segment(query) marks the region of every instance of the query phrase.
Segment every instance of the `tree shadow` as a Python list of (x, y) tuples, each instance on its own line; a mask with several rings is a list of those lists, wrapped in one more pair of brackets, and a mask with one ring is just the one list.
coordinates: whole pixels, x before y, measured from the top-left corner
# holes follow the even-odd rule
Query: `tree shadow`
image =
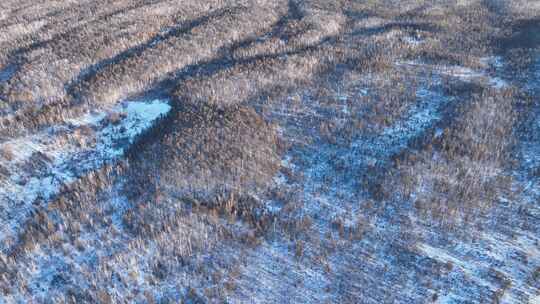
[(512, 26), (512, 35), (504, 38), (499, 41), (499, 45), (503, 52), (507, 52), (516, 49), (532, 49), (540, 47), (540, 18), (537, 18), (521, 20), (516, 23)]
[(130, 58), (140, 56), (145, 52), (150, 49), (156, 48), (158, 44), (162, 43), (171, 38), (180, 36), (187, 33), (196, 28), (207, 24), (213, 20), (228, 15), (233, 14), (243, 7), (237, 6), (238, 7), (233, 7), (216, 10), (207, 15), (202, 16), (169, 28), (156, 35), (144, 43), (128, 49), (110, 58), (101, 61), (86, 68), (74, 79), (66, 85), (66, 92), (72, 97), (76, 99), (80, 97), (79, 87), (95, 76), (100, 70), (110, 66), (117, 65)]
[(440, 28), (430, 23), (401, 22), (393, 22), (388, 24), (381, 26), (366, 28), (362, 29), (352, 32), (351, 36), (370, 36), (382, 34), (394, 30), (419, 31), (423, 31), (427, 32), (436, 33), (440, 31)]

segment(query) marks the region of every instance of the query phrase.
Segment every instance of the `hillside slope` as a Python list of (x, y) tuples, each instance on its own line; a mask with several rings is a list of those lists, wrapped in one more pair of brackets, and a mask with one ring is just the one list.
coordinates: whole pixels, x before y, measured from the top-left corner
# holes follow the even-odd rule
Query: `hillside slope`
[(498, 1), (468, 0), (393, 1), (251, 0), (218, 1), (132, 0), (57, 1), (7, 0), (0, 2), (0, 303), (511, 303), (540, 303), (540, 6), (533, 0)]

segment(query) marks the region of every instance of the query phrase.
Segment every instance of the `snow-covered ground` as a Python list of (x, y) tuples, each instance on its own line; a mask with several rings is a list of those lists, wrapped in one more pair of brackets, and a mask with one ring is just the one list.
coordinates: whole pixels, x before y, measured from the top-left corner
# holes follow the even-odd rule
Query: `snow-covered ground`
[(133, 141), (135, 137), (151, 126), (155, 120), (169, 111), (170, 107), (165, 100), (146, 101), (128, 101), (109, 109), (92, 112), (80, 117), (67, 119), (65, 124), (52, 126), (38, 132), (21, 137), (8, 139), (0, 143), (0, 196), (1, 208), (0, 215), (0, 241), (14, 235), (34, 205), (46, 202), (58, 193), (62, 186), (71, 183), (84, 174), (96, 169), (122, 156), (126, 147)]
[[(540, 269), (539, 179), (531, 175), (540, 165), (540, 111), (530, 114), (534, 125), (531, 135), (519, 145), (521, 167), (514, 172), (517, 188), (522, 188), (521, 195), (512, 202), (501, 200), (500, 213), (515, 216), (520, 204), (530, 204), (529, 214), (516, 219), (512, 234), (495, 224), (474, 236), (474, 241), (455, 238), (441, 242), (437, 235), (445, 234), (422, 223), (410, 223), (402, 216), (411, 213), (410, 202), (403, 202), (398, 211), (391, 204), (384, 208), (384, 214), (370, 215), (368, 183), (378, 177), (371, 175), (385, 170), (392, 157), (409, 148), (413, 141), (432, 131), (436, 137), (447, 108), (456, 106), (459, 99), (446, 94), (441, 85), (443, 77), (452, 77), (461, 81), (479, 81), (490, 84), (496, 91), (508, 85), (503, 75), (457, 67), (436, 67), (417, 63), (404, 65), (421, 73), (425, 70), (436, 71), (428, 80), (417, 85), (415, 100), (404, 112), (401, 118), (384, 127), (362, 132), (349, 141), (328, 142), (321, 139), (316, 130), (298, 126), (314, 117), (324, 119), (316, 100), (307, 97), (302, 101), (307, 110), (291, 114), (285, 108), (272, 114), (280, 126), (280, 134), (285, 137), (290, 136), (293, 146), (282, 162), (282, 166), (302, 178), (290, 179), (282, 173), (275, 177), (276, 187), (284, 189), (300, 189), (296, 208), (290, 209), (281, 202), (269, 201), (267, 211), (281, 218), (309, 219), (306, 235), (291, 240), (278, 226), (276, 233), (258, 246), (244, 250), (245, 260), (239, 264), (239, 275), (235, 278), (238, 288), (228, 300), (232, 303), (295, 303), (346, 302), (361, 299), (367, 303), (397, 302), (408, 303), (422, 303), (429, 299), (437, 303), (475, 303), (501, 292), (502, 303), (538, 303), (538, 285), (531, 281), (531, 270)], [(131, 141), (171, 108), (165, 101), (127, 102), (107, 111), (91, 113), (35, 134), (6, 141), (0, 144), (6, 174), (2, 177), (1, 194), (8, 199), (2, 219), (3, 227), (2, 239), (16, 230), (17, 224), (29, 210), (31, 202), (41, 197), (45, 200), (55, 195), (62, 185), (121, 156)], [(111, 256), (115, 275), (131, 277), (133, 286), (127, 286), (117, 279), (110, 291), (120, 299), (127, 289), (139, 288), (159, 296), (166, 294), (180, 301), (187, 285), (196, 284), (186, 273), (174, 273), (158, 286), (150, 285), (144, 274), (151, 271), (152, 260), (159, 257), (156, 240), (138, 248), (123, 229), (122, 216), (131, 203), (114, 186), (104, 206), (112, 209), (112, 224), (120, 233), (111, 237), (105, 228), (81, 232), (79, 239), (89, 244), (83, 252), (68, 244), (63, 248), (38, 248), (25, 257), (34, 267), (24, 269), (24, 274), (37, 299), (45, 299), (68, 275), (82, 279), (83, 269), (93, 269), (96, 260)], [(340, 115), (352, 115), (356, 108), (347, 106), (350, 101), (367, 96), (372, 90), (366, 86), (338, 97)], [(540, 88), (540, 60), (529, 77), (528, 87)], [(177, 231), (207, 233), (204, 225), (179, 227)], [(239, 255), (237, 248), (224, 245), (219, 255)], [(495, 70), (504, 68), (499, 58), (487, 61)], [(42, 167), (24, 166), (29, 163), (44, 163)], [(352, 239), (337, 235), (350, 233)], [(530, 221), (528, 226), (523, 224), (522, 217)], [(298, 130), (305, 132), (298, 137)], [(74, 264), (81, 268), (72, 269)]]
[[(303, 190), (300, 207), (291, 214), (274, 201), (269, 202), (269, 212), (279, 213), (279, 217), (294, 216), (313, 220), (309, 230), (314, 236), (296, 241), (280, 236), (264, 243), (248, 255), (248, 261), (243, 264), (239, 285), (247, 288), (238, 292), (231, 302), (267, 303), (271, 299), (278, 302), (317, 303), (326, 301), (335, 302), (358, 299), (368, 302), (378, 303), (386, 301), (410, 302), (423, 302), (430, 298), (439, 303), (460, 303), (488, 298), (497, 293), (502, 293), (502, 303), (534, 303), (539, 287), (530, 284), (530, 271), (540, 267), (540, 253), (538, 228), (528, 232), (516, 228), (514, 236), (495, 230), (483, 232), (474, 243), (457, 239), (443, 247), (441, 243), (419, 242), (416, 248), (407, 249), (407, 229), (428, 229), (418, 232), (429, 240), (432, 228), (421, 226), (413, 228), (399, 220), (401, 212), (386, 208), (385, 214), (376, 218), (354, 218), (362, 213), (368, 200), (365, 187), (360, 181), (370, 179), (370, 167), (384, 170), (386, 162), (394, 155), (407, 148), (413, 140), (432, 130), (437, 134), (437, 123), (441, 120), (443, 111), (456, 100), (437, 87), (439, 77), (450, 77), (463, 81), (480, 81), (499, 91), (509, 85), (502, 75), (487, 71), (477, 71), (462, 67), (447, 67), (408, 62), (397, 64), (408, 68), (433, 71), (432, 86), (420, 86), (417, 90), (417, 103), (411, 106), (404, 117), (379, 132), (362, 135), (345, 147), (316, 141), (306, 147), (303, 142), (283, 159), (283, 166), (303, 177), (298, 186), (281, 174), (275, 178), (281, 188), (300, 186)], [(365, 237), (348, 245), (335, 239), (337, 222), (350, 232), (362, 224), (367, 227)], [(536, 204), (540, 200), (537, 180), (533, 180), (520, 199)], [(447, 278), (425, 274), (432, 262), (449, 267)], [(490, 68), (497, 70), (504, 68), (500, 58), (485, 59)], [(525, 162), (534, 163), (540, 160), (540, 153), (526, 152)], [(529, 150), (540, 146), (540, 141), (524, 144), (522, 149)], [(295, 253), (298, 243), (303, 244), (303, 257), (298, 257)], [(334, 242), (337, 249), (329, 254), (325, 247)], [(402, 209), (406, 212), (408, 203), (403, 201)], [(522, 181), (531, 181), (530, 176)], [(315, 243), (308, 240), (320, 239)], [(540, 82), (539, 78), (529, 80)]]
[[(471, 300), (471, 293), (484, 289), (493, 293), (500, 293), (500, 303), (536, 303), (540, 291), (536, 272), (540, 271), (540, 179), (536, 173), (540, 166), (540, 111), (536, 102), (523, 118), (521, 129), (517, 129), (518, 142), (515, 155), (521, 164), (510, 174), (514, 177), (514, 186), (517, 196), (510, 198), (501, 197), (495, 209), (490, 215), (489, 222), (481, 233), (471, 236), (473, 240), (454, 239), (450, 242), (437, 242), (436, 247), (425, 243), (419, 244), (420, 253), (440, 262), (453, 264), (455, 269), (464, 279), (456, 281), (450, 285), (440, 303), (458, 303)], [(513, 84), (529, 91), (535, 100), (540, 97), (540, 58), (534, 63), (525, 77)], [(437, 239), (437, 232), (429, 232), (426, 229), (425, 234), (430, 235), (425, 239)], [(504, 79), (505, 65), (499, 65), (495, 67)]]
[[(355, 282), (356, 276), (361, 277), (365, 272), (373, 271), (373, 280), (377, 278), (384, 261), (371, 260), (362, 262), (357, 259), (368, 254), (366, 248), (380, 246), (368, 240), (358, 241), (353, 247), (339, 248), (336, 253), (324, 254), (325, 249), (332, 241), (328, 236), (335, 235), (335, 223), (341, 223), (345, 229), (354, 229), (363, 223), (361, 218), (355, 218), (361, 211), (363, 202), (367, 197), (367, 190), (361, 181), (371, 179), (369, 168), (384, 169), (390, 158), (406, 148), (412, 141), (435, 127), (442, 118), (442, 111), (456, 100), (444, 94), (440, 85), (440, 79), (437, 75), (419, 86), (416, 93), (416, 101), (405, 113), (403, 118), (380, 130), (362, 134), (346, 145), (334, 144), (317, 140), (311, 145), (306, 146), (302, 143), (283, 159), (283, 166), (303, 177), (299, 184), (280, 175), (275, 179), (280, 182), (279, 187), (301, 187), (301, 206), (291, 215), (274, 202), (269, 203), (270, 212), (278, 212), (280, 218), (291, 216), (302, 218), (309, 218), (312, 222), (309, 230), (315, 234), (312, 238), (321, 240), (321, 244), (317, 245), (305, 240), (305, 254), (307, 258), (298, 259), (294, 249), (297, 244), (285, 237), (266, 242), (249, 254), (247, 263), (242, 267), (241, 286), (249, 286), (249, 290), (242, 290), (232, 302), (251, 301), (255, 303), (267, 303), (269, 299), (274, 299), (278, 302), (317, 303), (327, 301), (336, 302), (345, 301), (347, 297), (369, 299), (363, 289), (376, 284)], [(355, 96), (347, 96), (343, 98), (353, 100), (368, 93), (371, 88), (361, 88)], [(396, 230), (391, 227), (382, 227), (389, 236)], [(306, 104), (317, 105), (315, 100), (306, 100)], [(323, 260), (318, 261), (316, 257), (326, 255)], [(367, 223), (375, 225), (380, 223)], [(256, 298), (250, 297), (256, 294)]]
[(11, 78), (15, 71), (15, 67), (16, 66), (11, 65), (4, 67), (0, 67), (0, 83), (7, 81)]

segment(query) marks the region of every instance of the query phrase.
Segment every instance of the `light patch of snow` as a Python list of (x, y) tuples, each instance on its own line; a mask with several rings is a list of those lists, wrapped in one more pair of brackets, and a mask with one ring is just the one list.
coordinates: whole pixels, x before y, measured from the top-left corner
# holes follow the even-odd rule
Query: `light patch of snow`
[[(469, 82), (478, 80), (481, 81), (485, 81), (487, 84), (496, 89), (502, 89), (508, 86), (507, 82), (499, 77), (491, 76), (484, 71), (477, 71), (466, 67), (458, 66), (432, 65), (415, 61), (404, 61), (396, 63), (397, 67), (398, 66), (412, 67), (430, 69), (429, 70), (438, 74), (456, 78), (464, 81)], [(497, 61), (494, 64), (498, 65), (503, 64)]]
[[(440, 119), (440, 117), (437, 111), (437, 105), (432, 105), (431, 101), (426, 103), (421, 103), (411, 109), (409, 118), (404, 121), (384, 130), (384, 135), (391, 137), (406, 134), (411, 134), (411, 136), (416, 136), (418, 131), (423, 130), (435, 120)], [(437, 96), (431, 91), (426, 92), (424, 91), (420, 94), (416, 93), (418, 98), (436, 98)], [(443, 103), (445, 99), (441, 99), (440, 102)], [(407, 142), (410, 138), (403, 139)]]
[(151, 102), (127, 102), (122, 104), (122, 109), (127, 115), (127, 120), (120, 125), (120, 128), (124, 127), (127, 128), (128, 136), (132, 139), (144, 130), (152, 125), (153, 121), (157, 118), (167, 113), (172, 107), (166, 102), (158, 100)]
[(338, 100), (342, 102), (342, 110), (343, 114), (348, 115), (350, 114), (350, 111), (347, 102), (349, 100), (349, 96), (346, 94), (339, 94), (337, 97)]
[(449, 293), (445, 295), (438, 298), (436, 302), (436, 303), (441, 304), (448, 304), (459, 303), (461, 299), (455, 295), (451, 293)]
[[(433, 70), (441, 74), (450, 76), (462, 79), (468, 81), (474, 78), (484, 77), (484, 73), (473, 70), (469, 68), (460, 66), (430, 65)], [(412, 65), (426, 65), (424, 64), (409, 61), (407, 64)]]
[(115, 228), (122, 229), (123, 227), (123, 221), (122, 219), (125, 213), (130, 207), (130, 205), (126, 197), (122, 195), (117, 192), (113, 195), (111, 195), (111, 199), (110, 202), (111, 206), (114, 210), (112, 216), (112, 223), (117, 227)]
[(11, 11), (7, 9), (2, 9), (4, 10), (0, 11), (0, 20), (2, 20), (7, 19), (9, 15), (11, 12)]
[(490, 77), (489, 80), (489, 84), (496, 89), (502, 89), (508, 87), (508, 83), (504, 80), (500, 78), (496, 77)]
[(23, 35), (30, 34), (40, 29), (47, 24), (47, 21), (41, 19), (32, 22), (28, 22), (18, 23), (11, 25), (3, 29), (0, 33), (0, 43), (9, 41), (14, 39)]
[(88, 125), (97, 126), (101, 120), (102, 121), (106, 116), (106, 111), (92, 111), (90, 112), (85, 114), (79, 117), (66, 119), (66, 122), (73, 125), (74, 126), (78, 127)]
[(12, 163), (19, 163), (23, 161), (28, 159), (33, 153), (41, 150), (44, 148), (42, 144), (39, 143), (39, 136), (30, 136), (32, 137), (20, 138), (6, 142), (0, 145), (0, 150), (12, 155), (10, 158)]
[(529, 234), (520, 234), (515, 241), (515, 242), (519, 247), (523, 249), (526, 254), (531, 257), (539, 257), (540, 259), (540, 238)]
[(407, 35), (403, 37), (403, 40), (408, 44), (413, 47), (416, 47), (424, 43), (424, 40), (420, 38), (413, 36), (409, 36)]
[(449, 254), (448, 252), (440, 248), (433, 247), (425, 243), (417, 244), (419, 250), (429, 257), (442, 263), (451, 263), (455, 266), (459, 267), (468, 273), (467, 265), (462, 261)]
[(294, 169), (295, 168), (295, 164), (292, 161), (292, 159), (290, 155), (285, 155), (281, 162), (283, 167)]
[(354, 92), (348, 94), (344, 92), (341, 92), (341, 89), (339, 89), (336, 95), (336, 99), (340, 101), (342, 107), (341, 111), (344, 115), (348, 115), (347, 116), (351, 114), (350, 110), (350, 106), (349, 102), (354, 101), (356, 98), (366, 96), (368, 95), (368, 89), (364, 88), (355, 88)]
[(498, 69), (504, 67), (504, 59), (500, 56), (487, 56), (489, 57), (484, 57), (480, 59), (480, 63), (486, 67), (492, 67)]
[(537, 56), (535, 63), (533, 64), (533, 68), (536, 78), (536, 80), (539, 80), (540, 78), (540, 52)]
[(287, 180), (283, 174), (278, 174), (278, 175), (274, 177), (274, 183), (279, 186), (280, 185), (282, 185), (286, 184)]
[(483, 76), (483, 74), (479, 72), (477, 72), (469, 68), (458, 66), (442, 66), (437, 70), (442, 74), (462, 79), (468, 81), (474, 78), (478, 78)]
[(347, 101), (349, 98), (350, 97), (346, 94), (339, 94), (338, 96), (337, 94), (337, 99), (341, 101)]
[[(290, 249), (290, 244), (286, 244), (279, 242), (265, 242), (248, 255), (247, 259), (247, 263), (242, 263), (241, 269), (242, 275), (239, 279), (242, 283), (237, 285), (245, 287), (240, 293), (246, 296), (257, 294), (257, 299), (249, 299), (249, 302), (256, 303), (265, 303), (260, 299), (273, 299), (277, 302), (284, 302), (291, 301), (297, 303), (318, 303), (331, 295), (324, 293), (324, 288), (330, 284), (329, 279), (322, 270), (316, 268), (306, 267), (296, 267), (297, 261)], [(293, 289), (289, 286), (297, 286)], [(242, 300), (233, 302), (242, 302)], [(255, 265), (258, 267), (251, 267)]]
[[(33, 203), (40, 199), (47, 201), (57, 193), (63, 185), (70, 183), (86, 172), (100, 168), (103, 164), (111, 162), (123, 155), (125, 149), (138, 135), (151, 126), (156, 119), (170, 110), (168, 103), (162, 100), (155, 100), (148, 102), (136, 101), (123, 103), (105, 112), (97, 112), (84, 115), (67, 121), (65, 125), (54, 126), (35, 134), (9, 140), (0, 144), (0, 151), (10, 151), (1, 158), (3, 167), (8, 172), (0, 180), (0, 200), (2, 208), (0, 215), (0, 240), (12, 235), (30, 211)], [(119, 120), (114, 123), (104, 118), (112, 114), (120, 115)], [(41, 163), (40, 168), (31, 167), (37, 163)], [(31, 159), (38, 156), (38, 160)]]
[[(303, 176), (301, 183), (301, 197), (302, 207), (289, 216), (308, 217), (312, 220), (310, 228), (322, 241), (334, 230), (333, 223), (339, 223), (346, 229), (351, 229), (357, 226), (359, 220), (356, 215), (361, 214), (359, 201), (363, 194), (358, 195), (356, 176), (350, 174), (361, 174), (367, 167), (380, 165), (388, 161), (392, 155), (407, 147), (410, 141), (430, 128), (441, 118), (440, 111), (453, 99), (443, 94), (442, 90), (421, 86), (417, 93), (417, 103), (409, 108), (403, 119), (374, 134), (363, 134), (345, 146), (330, 144), (317, 144), (302, 145), (300, 153), (288, 154), (282, 159), (282, 165)], [(257, 291), (247, 290), (242, 294), (257, 294), (263, 298), (272, 298), (279, 294), (281, 290), (294, 283), (296, 277), (303, 279), (303, 285), (297, 287), (300, 293), (290, 296), (299, 302), (316, 303), (323, 296), (332, 298), (336, 296), (320, 291), (330, 284), (321, 266), (300, 267), (297, 274), (282, 274), (278, 269), (291, 267), (297, 263), (290, 245), (281, 239), (279, 242), (265, 242), (250, 255), (250, 261), (242, 272), (242, 279), (253, 283), (248, 285)], [(329, 256), (329, 262), (338, 265), (343, 257), (340, 252)], [(275, 181), (279, 187), (287, 187), (291, 182), (278, 175)], [(267, 202), (267, 209), (271, 212), (279, 211), (274, 202)], [(346, 169), (336, 168), (336, 160), (347, 165)], [(374, 259), (372, 262), (383, 268), (384, 261)], [(394, 228), (385, 226), (381, 228), (386, 233)], [(342, 94), (337, 94), (342, 97), (336, 99), (343, 101), (349, 97)], [(309, 106), (317, 107), (315, 100)], [(307, 252), (314, 249), (306, 247)], [(273, 271), (262, 271), (269, 268)], [(264, 285), (265, 291), (260, 291)], [(303, 113), (310, 113), (309, 109)]]
[(360, 154), (369, 166), (385, 160), (392, 155), (407, 146), (411, 140), (418, 136), (425, 131), (436, 122), (442, 118), (440, 115), (440, 110), (453, 99), (436, 90), (432, 90), (425, 87), (420, 87), (416, 93), (418, 102), (409, 109), (406, 119), (398, 121), (392, 125), (384, 129), (381, 134), (375, 134), (374, 136), (364, 137), (352, 143), (352, 148), (358, 150), (356, 154)]

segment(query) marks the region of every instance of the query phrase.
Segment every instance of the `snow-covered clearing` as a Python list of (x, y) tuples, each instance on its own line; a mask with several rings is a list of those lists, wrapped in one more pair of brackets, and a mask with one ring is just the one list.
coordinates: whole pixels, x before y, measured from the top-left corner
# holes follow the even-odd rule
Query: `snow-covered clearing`
[(155, 100), (150, 102), (138, 101), (124, 102), (110, 109), (92, 112), (80, 117), (69, 119), (64, 124), (52, 126), (36, 133), (17, 138), (8, 139), (0, 144), (0, 200), (1, 204), (0, 219), (0, 241), (13, 234), (31, 210), (33, 204), (47, 201), (56, 195), (63, 185), (71, 183), (84, 174), (113, 161), (122, 156), (126, 147), (140, 134), (152, 125), (155, 120), (169, 111), (170, 107), (165, 100)]
[[(502, 197), (488, 224), (481, 233), (471, 236), (474, 241), (455, 239), (451, 242), (438, 243), (436, 247), (423, 243), (418, 245), (420, 251), (427, 256), (442, 263), (450, 263), (455, 266), (455, 270), (462, 273), (466, 279), (453, 286), (452, 294), (459, 294), (462, 288), (474, 286), (478, 290), (485, 287), (492, 293), (499, 294), (501, 303), (535, 303), (538, 299), (538, 283), (534, 282), (534, 272), (540, 270), (540, 216), (540, 178), (534, 174), (540, 167), (540, 109), (536, 103), (528, 112), (523, 122), (524, 129), (517, 132), (519, 141), (516, 147), (516, 155), (520, 165), (511, 174), (514, 178), (514, 187), (518, 194), (510, 200)], [(524, 77), (514, 84), (527, 90), (534, 98), (538, 98), (540, 91), (540, 57)], [(504, 65), (500, 63), (493, 67), (504, 77)], [(437, 232), (425, 232), (429, 239), (437, 239)], [(440, 303), (452, 303), (461, 301), (448, 299)], [(462, 297), (469, 299), (471, 295), (463, 292)]]
[[(283, 176), (278, 176), (279, 187), (301, 187), (301, 207), (293, 214), (281, 214), (280, 217), (294, 216), (311, 218), (313, 222), (310, 229), (322, 243), (317, 245), (305, 242), (305, 257), (299, 261), (294, 249), (298, 245), (291, 241), (279, 238), (273, 241), (264, 243), (248, 255), (248, 262), (242, 267), (241, 286), (250, 286), (251, 290), (244, 290), (238, 294), (239, 302), (249, 300), (257, 303), (263, 299), (309, 303), (316, 303), (323, 301), (339, 302), (348, 298), (357, 299), (366, 294), (366, 288), (377, 286), (375, 282), (385, 263), (380, 256), (372, 256), (370, 261), (357, 260), (369, 256), (365, 249), (379, 245), (366, 239), (366, 245), (359, 242), (352, 248), (342, 248), (320, 261), (316, 260), (331, 240), (327, 236), (335, 233), (334, 227), (337, 222), (342, 223), (345, 229), (354, 229), (358, 224), (358, 219), (353, 216), (360, 213), (361, 201), (365, 198), (366, 190), (359, 181), (370, 178), (368, 171), (370, 167), (383, 168), (392, 156), (408, 147), (410, 142), (436, 126), (442, 118), (442, 111), (454, 101), (452, 97), (445, 95), (439, 86), (440, 78), (435, 77), (427, 84), (419, 86), (416, 93), (416, 102), (406, 112), (404, 119), (398, 120), (381, 130), (362, 134), (345, 146), (317, 141), (309, 146), (302, 143), (283, 159), (283, 166), (302, 175), (304, 179), (297, 185)], [(361, 277), (368, 271), (374, 280), (364, 285), (355, 281), (356, 276)], [(269, 211), (279, 213), (283, 210), (273, 202), (269, 202)], [(356, 96), (365, 96), (371, 88), (356, 89)], [(339, 100), (354, 100), (358, 97), (341, 94)], [(305, 103), (317, 108), (317, 100), (307, 100)], [(395, 231), (394, 227), (386, 227), (386, 233), (390, 234)], [(277, 119), (291, 119), (291, 116), (281, 116)], [(294, 127), (290, 130), (281, 130), (285, 133), (294, 131)], [(295, 292), (291, 292), (290, 286), (296, 286)], [(257, 293), (258, 299), (248, 297)], [(315, 110), (302, 111), (305, 115)], [(347, 280), (352, 270), (356, 273)], [(279, 296), (287, 294), (287, 300)], [(340, 164), (345, 164), (345, 168), (341, 168)]]
[[(521, 231), (516, 239), (496, 231), (482, 234), (478, 242), (472, 243), (456, 240), (455, 245), (446, 247), (428, 243), (419, 243), (417, 249), (411, 249), (412, 254), (394, 251), (394, 244), (407, 243), (399, 238), (404, 228), (390, 208), (387, 214), (366, 224), (372, 231), (362, 239), (342, 248), (336, 240), (337, 251), (328, 255), (323, 248), (333, 241), (328, 237), (335, 234), (335, 223), (341, 223), (345, 229), (352, 229), (360, 223), (356, 215), (361, 214), (366, 191), (359, 181), (369, 177), (371, 167), (383, 170), (389, 158), (407, 148), (414, 139), (431, 130), (437, 135), (440, 131), (437, 126), (445, 107), (451, 106), (455, 99), (437, 88), (437, 81), (445, 77), (467, 82), (481, 82), (498, 91), (510, 85), (498, 73), (459, 67), (435, 66), (410, 62), (397, 64), (419, 72), (432, 71), (431, 81), (435, 80), (435, 86), (420, 86), (416, 92), (417, 102), (409, 108), (404, 118), (375, 133), (361, 135), (347, 146), (317, 142), (306, 146), (306, 141), (299, 142), (300, 148), (283, 158), (283, 166), (302, 174), (303, 178), (299, 185), (303, 189), (300, 209), (286, 216), (310, 217), (313, 221), (310, 230), (322, 244), (304, 242), (303, 257), (295, 256), (296, 241), (278, 238), (264, 243), (248, 255), (248, 260), (242, 267), (241, 286), (250, 286), (250, 290), (242, 290), (232, 302), (250, 301), (263, 304), (265, 299), (309, 303), (324, 301), (338, 302), (348, 299), (369, 299), (375, 303), (389, 300), (382, 295), (393, 295), (393, 300), (399, 302), (423, 302), (426, 298), (435, 296), (436, 303), (459, 303), (476, 298), (485, 298), (501, 292), (504, 303), (518, 303), (524, 301), (535, 301), (535, 288), (528, 284), (529, 270), (540, 266), (538, 240), (528, 231)], [(423, 264), (430, 260), (451, 267), (447, 278), (435, 278), (428, 284), (421, 283), (427, 278)], [(500, 58), (490, 58), (485, 60), (495, 71), (504, 68)], [(280, 174), (276, 179), (279, 187), (289, 188), (296, 181), (290, 181)], [(284, 210), (272, 200), (269, 204), (269, 212), (278, 213)], [(537, 163), (540, 153), (528, 152), (528, 163)], [(535, 200), (539, 199), (536, 183), (527, 193), (536, 193)], [(524, 264), (518, 257), (525, 255), (529, 265)], [(280, 119), (296, 119), (296, 117), (281, 115)], [(341, 100), (345, 101), (353, 96), (344, 96)], [(282, 135), (292, 130), (282, 129)], [(527, 147), (539, 147), (538, 142)], [(343, 114), (351, 114), (347, 108)], [(288, 298), (279, 298), (286, 293)], [(295, 286), (294, 292), (289, 288)], [(256, 294), (257, 298), (249, 297)]]
[[(413, 68), (417, 68), (428, 69), (434, 73), (443, 76), (452, 77), (466, 82), (475, 81), (479, 81), (487, 83), (490, 86), (496, 89), (501, 89), (508, 86), (507, 82), (501, 78), (491, 74), (486, 71), (474, 70), (470, 68), (459, 66), (433, 65), (414, 61), (404, 61), (398, 63), (398, 65)], [(495, 68), (500, 64), (500, 59), (494, 58), (483, 58), (481, 61)]]

